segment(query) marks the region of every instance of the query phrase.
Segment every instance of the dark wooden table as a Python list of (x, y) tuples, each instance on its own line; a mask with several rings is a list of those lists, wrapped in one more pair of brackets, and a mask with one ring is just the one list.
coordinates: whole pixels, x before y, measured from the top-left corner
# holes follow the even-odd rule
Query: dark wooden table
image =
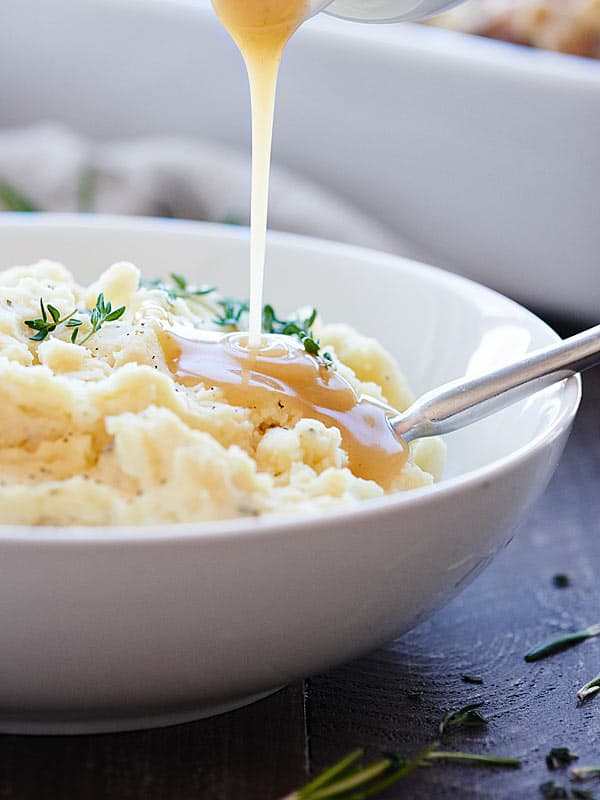
[[(452, 731), (444, 737), (444, 747), (522, 757), (523, 765), (518, 772), (443, 764), (422, 769), (385, 796), (418, 800), (488, 798), (492, 800), (541, 797), (538, 785), (550, 779), (568, 784), (565, 772), (549, 772), (543, 757), (552, 746), (568, 746), (580, 755), (580, 763), (600, 763), (600, 698), (578, 707), (575, 694), (580, 685), (600, 672), (600, 639), (591, 639), (576, 648), (536, 664), (526, 664), (522, 656), (529, 646), (550, 635), (600, 622), (599, 566), (600, 562), (600, 370), (585, 375), (583, 404), (571, 439), (554, 480), (509, 547), (464, 593), (430, 620), (396, 642), (357, 661), (284, 690), (262, 702), (218, 718), (168, 729), (114, 735), (75, 737), (0, 737), (0, 799), (5, 800), (130, 800), (274, 800), (306, 781), (307, 772), (321, 769), (358, 745), (366, 747), (369, 755), (390, 750), (411, 755), (435, 737), (443, 712), (482, 699), (489, 724), (485, 730)], [(569, 588), (556, 588), (551, 580), (556, 573), (568, 573), (572, 582)], [(462, 672), (482, 676), (484, 685), (470, 685), (460, 680)], [(423, 691), (422, 700), (408, 696), (414, 690)]]

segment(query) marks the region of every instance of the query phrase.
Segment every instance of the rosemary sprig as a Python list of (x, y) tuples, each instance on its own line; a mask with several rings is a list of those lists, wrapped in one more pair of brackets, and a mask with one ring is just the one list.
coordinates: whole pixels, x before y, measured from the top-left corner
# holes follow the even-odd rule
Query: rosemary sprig
[(595, 696), (600, 690), (600, 674), (586, 683), (578, 690), (577, 695), (578, 699), (582, 702), (584, 702)]
[(578, 644), (586, 639), (594, 637), (600, 634), (600, 624), (596, 624), (585, 629), (547, 640), (537, 645), (525, 654), (524, 659), (528, 662), (533, 662), (563, 651)]
[(574, 753), (568, 748), (562, 747), (558, 747), (550, 750), (546, 757), (546, 762), (548, 769), (555, 770), (562, 766), (565, 766), (578, 759), (578, 755)]
[(30, 199), (13, 186), (5, 181), (0, 181), (0, 202), (6, 211), (19, 212), (36, 212), (40, 210)]
[(494, 756), (490, 755), (461, 752), (433, 751), (428, 758), (432, 760), (437, 759), (451, 760), (491, 766), (497, 766), (509, 768), (520, 768), (521, 764), (521, 759)]
[(448, 711), (444, 716), (439, 726), (439, 732), (441, 736), (450, 728), (458, 726), (469, 727), (473, 728), (480, 727), (485, 727), (488, 723), (487, 719), (477, 710), (486, 703), (483, 701), (470, 704), (460, 709)]
[(84, 320), (76, 318), (77, 309), (62, 317), (58, 309), (49, 303), (45, 304), (43, 298), (40, 298), (41, 317), (33, 320), (25, 320), (24, 324), (37, 332), (30, 339), (37, 342), (43, 341), (50, 333), (54, 332), (59, 325), (63, 324), (68, 328), (72, 328), (71, 343), (85, 344), (96, 332), (100, 330), (103, 324), (115, 321), (121, 318), (127, 309), (123, 306), (113, 310), (111, 302), (105, 300), (104, 294), (100, 292), (94, 307), (91, 311), (89, 317), (90, 330), (84, 338), (77, 342), (77, 338)]
[(170, 273), (171, 284), (166, 284), (160, 279), (140, 279), (140, 287), (148, 289), (155, 289), (164, 292), (172, 303), (175, 299), (194, 300), (209, 295), (215, 291), (215, 287), (210, 287), (192, 288), (185, 277), (176, 273)]
[(326, 770), (305, 786), (286, 796), (283, 800), (327, 800), (332, 797), (341, 800), (363, 800), (374, 797), (399, 781), (414, 770), (435, 760), (453, 760), (458, 762), (506, 768), (517, 768), (521, 766), (520, 760), (515, 759), (461, 752), (447, 752), (437, 750), (438, 743), (434, 742), (423, 749), (412, 759), (407, 759), (394, 755), (388, 755), (364, 767), (359, 763), (363, 755), (363, 750), (356, 750)]

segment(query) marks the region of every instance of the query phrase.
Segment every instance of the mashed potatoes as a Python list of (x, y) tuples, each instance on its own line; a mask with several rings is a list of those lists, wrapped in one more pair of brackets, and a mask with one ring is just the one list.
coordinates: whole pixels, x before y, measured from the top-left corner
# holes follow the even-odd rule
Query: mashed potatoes
[[(152, 284), (140, 287), (140, 272), (128, 262), (112, 266), (89, 288), (80, 287), (64, 267), (48, 261), (28, 267), (16, 267), (0, 274), (0, 395), (4, 417), (0, 435), (0, 523), (51, 525), (145, 524), (219, 519), (276, 512), (298, 512), (329, 508), (380, 496), (385, 492), (378, 484), (358, 478), (349, 470), (338, 430), (311, 419), (292, 419), (284, 408), (274, 420), (272, 409), (231, 407), (213, 386), (182, 386), (172, 379), (159, 339), (161, 322), (213, 329), (220, 310), (217, 294), (177, 297)], [(345, 325), (319, 326), (318, 335), (340, 373), (360, 392), (371, 395), (403, 410), (412, 397), (394, 361), (376, 341), (363, 337)], [(443, 444), (436, 439), (412, 445), (411, 457), (393, 483), (394, 491), (430, 484), (440, 473), (444, 458)], [(40, 298), (65, 317), (77, 308), (76, 318), (82, 321), (75, 344), (70, 341), (74, 328), (61, 323), (41, 341), (30, 340), (36, 332), (24, 323), (40, 317)], [(116, 307), (127, 307), (121, 318), (106, 323), (83, 344), (90, 330), (89, 316), (80, 310), (93, 308), (100, 293)]]

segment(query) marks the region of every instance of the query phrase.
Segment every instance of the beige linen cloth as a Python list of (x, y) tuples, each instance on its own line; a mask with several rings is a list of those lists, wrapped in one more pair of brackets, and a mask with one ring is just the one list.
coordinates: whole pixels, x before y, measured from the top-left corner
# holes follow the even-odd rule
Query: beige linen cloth
[[(55, 124), (40, 124), (28, 128), (0, 129), (0, 182), (13, 187), (41, 211), (85, 211), (247, 223), (249, 218), (250, 166), (248, 155), (210, 143), (184, 138), (166, 137), (110, 142), (94, 142)], [(272, 229), (306, 234), (408, 255), (410, 249), (376, 221), (363, 214), (346, 201), (286, 170), (275, 166), (272, 173), (269, 225)]]

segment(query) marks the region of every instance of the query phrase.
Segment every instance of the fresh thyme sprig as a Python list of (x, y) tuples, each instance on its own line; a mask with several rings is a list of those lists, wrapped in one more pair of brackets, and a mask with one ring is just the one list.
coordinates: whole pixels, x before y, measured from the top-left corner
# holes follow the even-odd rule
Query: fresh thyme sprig
[(437, 760), (450, 760), (478, 765), (508, 768), (520, 768), (521, 761), (516, 759), (453, 751), (438, 751), (438, 742), (426, 746), (413, 760), (394, 755), (388, 755), (363, 767), (360, 762), (364, 752), (360, 749), (354, 751), (326, 770), (305, 786), (286, 796), (283, 800), (327, 800), (332, 797), (341, 800), (365, 800), (379, 794), (419, 767)]
[(600, 624), (595, 624), (585, 629), (547, 640), (537, 645), (525, 654), (524, 659), (528, 662), (533, 662), (563, 651), (578, 644), (586, 639), (594, 637), (600, 634)]
[(37, 342), (43, 341), (50, 333), (54, 332), (59, 325), (63, 324), (68, 328), (72, 328), (71, 342), (83, 345), (96, 333), (100, 330), (103, 324), (115, 321), (121, 318), (127, 309), (123, 306), (113, 310), (111, 302), (105, 300), (104, 294), (100, 293), (94, 306), (89, 315), (90, 330), (84, 338), (77, 342), (77, 338), (84, 320), (74, 318), (79, 309), (74, 309), (71, 313), (62, 317), (58, 309), (49, 303), (45, 304), (43, 298), (40, 298), (41, 317), (33, 320), (25, 320), (24, 324), (37, 332), (30, 339)]
[(77, 312), (77, 308), (62, 318), (58, 309), (50, 304), (45, 305), (41, 297), (40, 302), (41, 317), (33, 320), (25, 320), (24, 324), (37, 332), (29, 339), (38, 342), (43, 341), (50, 333), (54, 332), (59, 325), (64, 324), (68, 327), (77, 327), (82, 324), (80, 320), (73, 318)]
[(582, 702), (589, 700), (597, 694), (600, 690), (600, 674), (586, 683), (578, 690), (577, 695), (578, 699)]
[(175, 299), (193, 300), (207, 296), (215, 291), (214, 287), (191, 288), (186, 278), (179, 274), (170, 272), (171, 284), (167, 285), (160, 279), (140, 279), (140, 287), (148, 289), (155, 289), (164, 292), (172, 303)]
[(241, 319), (244, 314), (248, 312), (249, 308), (248, 302), (230, 298), (225, 298), (218, 301), (218, 305), (222, 308), (221, 314), (217, 315), (214, 319), (215, 324), (222, 327), (232, 328), (239, 331)]
[(460, 709), (448, 711), (444, 716), (439, 726), (439, 732), (441, 736), (450, 728), (459, 726), (475, 728), (476, 727), (485, 727), (488, 723), (487, 719), (477, 710), (484, 705), (484, 701), (475, 703), (470, 704)]
[[(83, 345), (98, 331), (99, 331), (104, 323), (116, 321), (122, 317), (126, 310), (125, 305), (113, 310), (111, 302), (105, 300), (103, 292), (98, 297), (95, 305), (90, 314), (89, 320), (91, 328), (90, 332), (78, 343)], [(79, 326), (72, 332), (71, 341), (75, 344), (77, 337)]]
[[(267, 304), (263, 307), (262, 322), (262, 328), (265, 333), (282, 335), (295, 337), (300, 341), (306, 352), (316, 357), (320, 357), (328, 362), (332, 361), (331, 355), (327, 352), (322, 353), (319, 340), (314, 337), (313, 327), (317, 317), (317, 310), (313, 308), (308, 316), (303, 319), (282, 319), (278, 317), (272, 305)], [(238, 330), (243, 315), (249, 311), (248, 302), (230, 298), (217, 301), (223, 311), (213, 320), (217, 325)]]

